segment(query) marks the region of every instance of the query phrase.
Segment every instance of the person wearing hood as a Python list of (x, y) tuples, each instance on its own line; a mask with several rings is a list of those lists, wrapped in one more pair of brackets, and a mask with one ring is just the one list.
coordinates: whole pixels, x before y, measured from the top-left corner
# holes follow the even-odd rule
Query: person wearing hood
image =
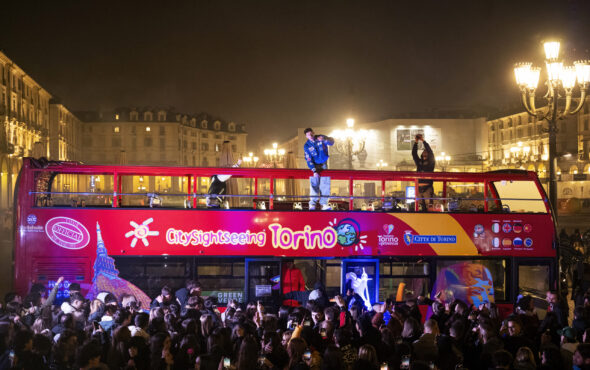
[(308, 300), (313, 300), (322, 308), (326, 308), (329, 304), (329, 300), (327, 294), (323, 285), (319, 280), (318, 282), (316, 282), (314, 286), (314, 290), (310, 293)]

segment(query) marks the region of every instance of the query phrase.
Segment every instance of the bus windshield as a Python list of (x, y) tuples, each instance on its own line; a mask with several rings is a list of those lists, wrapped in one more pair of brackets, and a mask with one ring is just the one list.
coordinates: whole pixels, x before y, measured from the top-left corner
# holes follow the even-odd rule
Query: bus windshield
[(504, 180), (491, 182), (498, 194), (498, 196), (501, 201), (504, 211), (516, 213), (547, 213), (547, 208), (543, 199), (536, 185), (533, 181), (509, 181)]

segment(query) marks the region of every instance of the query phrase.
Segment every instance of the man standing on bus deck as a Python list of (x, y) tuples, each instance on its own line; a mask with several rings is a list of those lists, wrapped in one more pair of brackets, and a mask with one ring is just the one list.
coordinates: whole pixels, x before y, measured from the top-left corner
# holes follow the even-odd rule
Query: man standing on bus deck
[(321, 177), (321, 172), (327, 169), (327, 162), (329, 158), (328, 146), (334, 145), (334, 139), (324, 135), (315, 135), (312, 128), (307, 128), (303, 131), (307, 139), (304, 145), (305, 158), (308, 166), (314, 174), (310, 179), (310, 195), (309, 210), (315, 210), (318, 199), (322, 210), (332, 210), (328, 203), (330, 193), (330, 177)]
[[(434, 172), (435, 164), (435, 157), (429, 144), (424, 139), (422, 134), (417, 134), (415, 138), (415, 142), (412, 149), (412, 155), (417, 168), (417, 172)], [(418, 190), (419, 197), (422, 198), (421, 203), (424, 211), (427, 211), (427, 206), (425, 198), (429, 198), (428, 204), (432, 204), (432, 198), (434, 194), (433, 187), (433, 180), (419, 179), (418, 182), (419, 187)], [(420, 157), (418, 157), (418, 142), (422, 140), (424, 147), (424, 151), (422, 152)]]

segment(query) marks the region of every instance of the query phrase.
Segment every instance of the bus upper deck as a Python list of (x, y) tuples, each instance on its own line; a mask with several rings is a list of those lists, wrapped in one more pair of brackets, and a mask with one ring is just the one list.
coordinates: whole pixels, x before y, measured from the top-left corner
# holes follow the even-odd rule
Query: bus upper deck
[[(309, 196), (309, 171), (300, 169), (216, 168), (86, 165), (67, 162), (30, 170), (34, 171), (34, 191), (29, 193), (36, 206), (105, 206), (114, 207), (155, 206), (159, 208), (204, 208), (211, 176), (220, 174), (231, 175), (232, 189), (224, 197), (231, 200), (232, 208), (262, 208), (270, 210), (304, 210)], [(550, 213), (550, 205), (535, 172), (512, 170), (477, 173), (446, 173), (440, 172), (426, 173), (408, 172), (329, 170), (323, 176), (331, 179), (331, 189), (330, 200), (337, 210), (352, 211), (357, 210), (372, 211), (419, 211), (422, 198), (415, 194), (421, 180), (432, 180), (434, 193), (428, 204), (429, 211), (444, 212)]]

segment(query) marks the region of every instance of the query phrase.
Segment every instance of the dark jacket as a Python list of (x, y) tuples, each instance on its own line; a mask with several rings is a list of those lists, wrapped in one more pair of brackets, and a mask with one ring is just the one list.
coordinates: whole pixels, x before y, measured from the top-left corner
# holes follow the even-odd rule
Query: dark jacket
[[(412, 156), (417, 167), (416, 172), (433, 172), (436, 164), (435, 158), (432, 149), (426, 141), (423, 141), (425, 151), (429, 154), (427, 160), (422, 160), (421, 156), (418, 156), (418, 144), (419, 143), (415, 142), (412, 149)], [(419, 180), (419, 183), (424, 184), (432, 185), (433, 181), (431, 180)]]

